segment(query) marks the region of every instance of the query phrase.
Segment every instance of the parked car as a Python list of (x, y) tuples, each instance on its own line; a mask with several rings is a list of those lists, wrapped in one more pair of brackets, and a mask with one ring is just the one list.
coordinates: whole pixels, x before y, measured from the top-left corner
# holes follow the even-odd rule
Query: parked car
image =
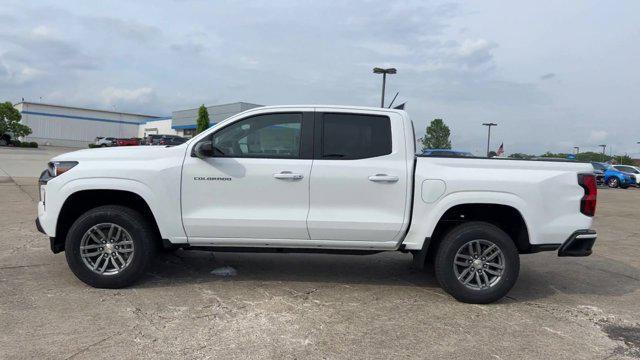
[(10, 144), (11, 144), (11, 137), (9, 134), (5, 133), (0, 135), (0, 146), (6, 146)]
[(179, 145), (186, 142), (189, 139), (180, 136), (174, 135), (163, 135), (158, 141), (158, 145), (171, 145), (169, 146)]
[(640, 179), (640, 167), (629, 165), (613, 165), (613, 167), (617, 170), (630, 174), (630, 175), (634, 180), (635, 178), (636, 186), (640, 187), (640, 183), (638, 182)]
[(604, 172), (606, 169), (606, 165), (601, 163), (595, 162), (590, 163), (592, 164), (596, 178), (596, 182), (597, 186), (604, 186), (605, 184), (605, 180)]
[(592, 168), (588, 163), (440, 157), (415, 155), (412, 122), (404, 110), (336, 106), (259, 107), (236, 115), (199, 134), (185, 144), (169, 147), (154, 146), (106, 152), (78, 151), (55, 156), (39, 179), (41, 199), (38, 204), (37, 228), (48, 236), (53, 253), (65, 251), (69, 267), (81, 281), (98, 288), (118, 288), (130, 285), (145, 273), (157, 247), (219, 251), (323, 252), (365, 255), (385, 251), (399, 251), (413, 254), (415, 267), (434, 266), (436, 278), (445, 291), (462, 302), (489, 303), (504, 297), (517, 280), (520, 269), (520, 254), (557, 250), (558, 256), (590, 256), (597, 234), (591, 228), (596, 205), (597, 188)]
[(427, 156), (451, 157), (475, 157), (472, 153), (464, 151), (453, 150), (449, 149), (423, 149), (422, 154), (422, 155)]
[(116, 138), (112, 137), (96, 137), (95, 142), (95, 146), (106, 147), (115, 146), (116, 144)]
[(116, 140), (116, 145), (119, 146), (136, 146), (140, 145), (140, 143), (139, 139), (135, 138), (119, 138), (117, 139)]
[(145, 145), (158, 145), (160, 138), (164, 135), (158, 134), (150, 134), (146, 136), (145, 141)]
[(636, 185), (636, 178), (630, 174), (615, 169), (612, 165), (605, 163), (591, 162), (595, 168), (603, 169), (604, 175), (604, 183), (611, 188), (619, 188), (625, 189), (632, 185)]

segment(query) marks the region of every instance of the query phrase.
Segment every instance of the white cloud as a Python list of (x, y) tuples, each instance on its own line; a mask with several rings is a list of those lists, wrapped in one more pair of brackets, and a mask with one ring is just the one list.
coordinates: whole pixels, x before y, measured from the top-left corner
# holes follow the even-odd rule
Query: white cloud
[(40, 69), (35, 68), (26, 66), (28, 67), (24, 67), (21, 71), (21, 74), (24, 78), (29, 79), (35, 78), (45, 74), (46, 72)]
[(109, 87), (102, 90), (102, 96), (105, 103), (109, 105), (132, 104), (138, 104), (138, 105), (150, 103), (155, 97), (155, 91), (150, 87), (142, 87), (134, 89), (127, 89), (121, 88)]
[(600, 142), (604, 140), (608, 137), (608, 132), (603, 130), (591, 130), (589, 138), (590, 142)]
[(463, 64), (469, 67), (475, 67), (491, 63), (493, 60), (492, 50), (498, 45), (485, 39), (466, 39), (454, 50), (455, 58)]
[(376, 54), (395, 57), (403, 57), (411, 55), (413, 52), (406, 45), (397, 43), (380, 41), (366, 41), (358, 44), (359, 47), (375, 52)]
[(54, 35), (55, 31), (51, 28), (47, 26), (43, 25), (40, 25), (32, 29), (31, 34), (38, 37), (50, 37)]

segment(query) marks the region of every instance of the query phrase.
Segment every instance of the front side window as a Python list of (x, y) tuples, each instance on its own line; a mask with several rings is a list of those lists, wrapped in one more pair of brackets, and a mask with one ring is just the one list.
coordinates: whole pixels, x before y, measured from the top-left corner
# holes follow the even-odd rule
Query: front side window
[(212, 140), (215, 156), (228, 157), (246, 157), (253, 158), (257, 157), (274, 158), (300, 158), (300, 138), (302, 123), (302, 113), (275, 113), (255, 116), (237, 122), (228, 126), (213, 134)]
[(327, 113), (323, 114), (322, 131), (322, 145), (320, 157), (322, 159), (344, 160), (369, 158), (391, 154), (392, 149), (391, 142), (391, 133), (390, 120), (387, 116), (382, 116), (351, 114), (337, 114)]

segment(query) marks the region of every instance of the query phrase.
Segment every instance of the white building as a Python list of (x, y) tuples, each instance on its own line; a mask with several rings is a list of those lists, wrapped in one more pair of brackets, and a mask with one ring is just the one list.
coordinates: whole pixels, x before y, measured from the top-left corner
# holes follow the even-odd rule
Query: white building
[(22, 102), (15, 105), (22, 116), (21, 122), (31, 128), (32, 133), (21, 140), (26, 141), (33, 141), (41, 145), (65, 146), (74, 147), (87, 147), (88, 143), (93, 143), (96, 137), (106, 137), (127, 138), (138, 137), (140, 127), (148, 121), (157, 120), (157, 116), (108, 111), (38, 103)]
[[(192, 137), (195, 133), (199, 108), (193, 108), (191, 109), (175, 111), (172, 114), (172, 121), (171, 128), (177, 131), (177, 134), (186, 137)], [(244, 102), (237, 102), (233, 103), (210, 106), (207, 107), (211, 126), (234, 115), (252, 108), (263, 106), (261, 105)]]
[[(22, 102), (15, 105), (22, 116), (21, 122), (31, 128), (32, 134), (22, 139), (24, 141), (34, 141), (41, 145), (84, 147), (94, 142), (96, 137), (135, 138), (142, 138), (152, 134), (168, 134), (189, 137), (194, 136), (196, 127), (198, 108), (174, 111), (171, 117), (165, 117), (119, 112), (28, 102)], [(238, 113), (262, 105), (241, 102), (206, 107), (212, 125)]]

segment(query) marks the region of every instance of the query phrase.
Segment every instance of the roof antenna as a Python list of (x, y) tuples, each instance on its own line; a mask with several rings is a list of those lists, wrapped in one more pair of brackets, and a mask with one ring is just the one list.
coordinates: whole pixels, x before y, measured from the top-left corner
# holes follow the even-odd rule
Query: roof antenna
[(392, 108), (391, 107), (393, 104), (399, 93), (400, 92), (396, 92), (395, 96), (394, 97), (388, 107), (388, 108)]
[(393, 108), (393, 109), (404, 110), (406, 102), (405, 102), (401, 104)]

